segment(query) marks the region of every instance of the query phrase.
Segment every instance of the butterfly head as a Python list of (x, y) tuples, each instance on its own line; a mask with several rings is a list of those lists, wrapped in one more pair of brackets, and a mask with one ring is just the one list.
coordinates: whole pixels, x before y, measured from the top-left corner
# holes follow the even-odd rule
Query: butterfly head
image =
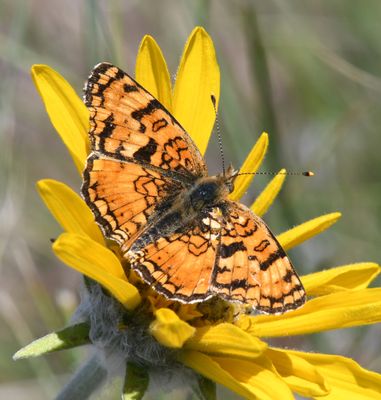
[(239, 171), (234, 169), (232, 165), (233, 164), (230, 164), (225, 173), (219, 175), (217, 176), (221, 179), (221, 183), (227, 188), (228, 192), (227, 194), (233, 193), (234, 189), (234, 182), (237, 176)]

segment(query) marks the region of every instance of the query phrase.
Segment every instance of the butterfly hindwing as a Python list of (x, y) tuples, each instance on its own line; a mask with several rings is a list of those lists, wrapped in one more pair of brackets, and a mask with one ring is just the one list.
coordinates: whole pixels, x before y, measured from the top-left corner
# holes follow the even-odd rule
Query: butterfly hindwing
[[(175, 221), (169, 221), (172, 228), (170, 233), (165, 234), (165, 220), (157, 227), (146, 233), (132, 245), (127, 254), (133, 268), (138, 271), (145, 281), (152, 285), (160, 293), (171, 299), (189, 303), (205, 300), (213, 295), (210, 289), (210, 283), (216, 256), (216, 250), (219, 243), (219, 234), (222, 226), (217, 208), (205, 213), (197, 220), (190, 224), (182, 225), (181, 218), (177, 218), (178, 226), (174, 226)], [(145, 245), (145, 235), (150, 236), (153, 240)], [(166, 218), (173, 218), (169, 214)]]
[(271, 313), (279, 313), (300, 307), (305, 301), (305, 292), (298, 276), (284, 251), (276, 239), (262, 220), (243, 205), (235, 202), (226, 201), (226, 220), (221, 235), (221, 242), (218, 252), (218, 257), (211, 289), (217, 294), (227, 300), (250, 304), (260, 311)]
[(223, 206), (225, 216), (217, 206), (206, 215), (201, 213), (195, 224), (189, 226), (169, 221), (172, 228), (170, 235), (163, 234), (167, 228), (159, 225), (145, 234), (154, 239), (145, 243), (144, 233), (132, 246), (127, 254), (133, 268), (160, 293), (171, 299), (189, 303), (201, 301), (215, 295), (230, 301), (251, 305), (258, 310), (267, 313), (278, 313), (297, 308), (305, 302), (305, 293), (300, 281), (284, 251), (268, 229), (264, 222), (243, 205), (228, 201)]

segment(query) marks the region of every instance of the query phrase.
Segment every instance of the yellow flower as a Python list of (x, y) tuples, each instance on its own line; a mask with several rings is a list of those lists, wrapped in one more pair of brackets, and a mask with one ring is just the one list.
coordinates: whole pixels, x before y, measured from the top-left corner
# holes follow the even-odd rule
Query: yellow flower
[[(127, 279), (117, 247), (104, 239), (87, 205), (76, 193), (64, 184), (50, 179), (45, 179), (37, 183), (38, 190), (46, 205), (65, 231), (53, 244), (53, 249), (58, 258), (71, 267), (102, 285), (124, 308), (127, 316), (146, 315), (146, 332), (164, 349), (168, 349), (171, 356), (204, 377), (221, 384), (249, 399), (293, 399), (293, 392), (305, 397), (328, 399), (345, 399), (350, 398), (363, 399), (378, 398), (381, 390), (381, 376), (362, 368), (351, 359), (335, 355), (315, 354), (269, 347), (263, 338), (304, 334), (374, 323), (381, 321), (381, 288), (367, 288), (380, 271), (380, 266), (371, 262), (342, 266), (303, 276), (302, 280), (308, 295), (314, 297), (300, 309), (281, 315), (243, 315), (234, 319), (234, 308), (226, 304), (222, 307), (210, 301), (199, 306), (184, 305), (166, 300), (135, 278)], [(214, 94), (218, 103), (220, 86), (219, 70), (212, 41), (204, 29), (196, 27), (186, 43), (173, 90), (165, 60), (159, 47), (151, 36), (144, 36), (139, 49), (136, 65), (136, 80), (162, 102), (193, 138), (201, 152), (205, 152), (216, 116), (210, 103), (210, 95)], [(88, 136), (88, 112), (69, 84), (55, 71), (45, 65), (34, 65), (32, 75), (52, 122), (72, 156), (76, 166), (81, 174), (89, 151)], [(340, 213), (335, 212), (312, 219), (277, 236), (283, 247), (289, 249), (327, 229), (340, 218)], [(256, 214), (263, 215), (269, 208), (283, 184), (286, 175), (277, 175), (258, 197), (251, 207)], [(242, 167), (243, 171), (256, 171), (263, 159), (268, 145), (268, 135), (264, 132), (253, 147)], [(242, 175), (237, 178), (231, 199), (239, 199), (245, 192), (255, 175)], [(119, 325), (121, 331), (130, 329), (134, 319), (128, 318)]]

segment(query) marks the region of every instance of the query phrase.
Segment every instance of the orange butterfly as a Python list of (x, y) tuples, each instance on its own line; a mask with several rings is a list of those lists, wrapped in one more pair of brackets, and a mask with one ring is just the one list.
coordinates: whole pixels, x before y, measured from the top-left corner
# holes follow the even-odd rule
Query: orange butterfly
[(84, 173), (82, 193), (106, 237), (118, 242), (124, 255), (143, 280), (169, 299), (190, 303), (203, 301), (213, 296), (218, 296), (229, 301), (249, 304), (261, 312), (280, 313), (300, 307), (305, 301), (305, 291), (285, 252), (263, 221), (245, 206), (229, 199), (237, 172), (231, 168), (224, 174), (209, 177), (203, 158), (189, 136), (164, 106), (122, 70), (108, 63), (101, 63), (94, 68), (85, 87), (85, 102), (90, 111), (90, 137), (92, 149)]

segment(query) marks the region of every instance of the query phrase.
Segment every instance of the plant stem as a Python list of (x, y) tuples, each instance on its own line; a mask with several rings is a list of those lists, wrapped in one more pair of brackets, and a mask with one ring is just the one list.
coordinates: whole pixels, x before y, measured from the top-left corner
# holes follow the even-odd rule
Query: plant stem
[(107, 372), (101, 364), (98, 356), (94, 355), (82, 366), (80, 368), (57, 396), (55, 400), (84, 400), (89, 398), (102, 384), (107, 376)]

